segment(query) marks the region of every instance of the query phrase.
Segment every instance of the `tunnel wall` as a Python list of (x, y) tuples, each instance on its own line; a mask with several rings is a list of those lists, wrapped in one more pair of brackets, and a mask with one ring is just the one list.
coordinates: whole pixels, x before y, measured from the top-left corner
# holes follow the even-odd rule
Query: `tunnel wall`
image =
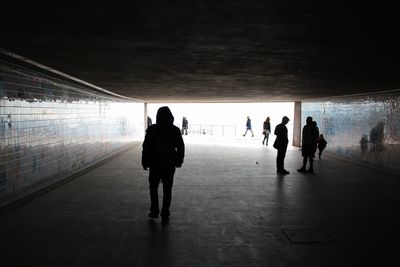
[(361, 163), (381, 168), (385, 168), (396, 171), (400, 170), (400, 92), (393, 93), (383, 93), (358, 96), (340, 97), (327, 100), (309, 101), (302, 102), (302, 125), (304, 125), (307, 116), (312, 116), (318, 125), (321, 134), (323, 133), (328, 143), (326, 150), (338, 156)]
[(144, 104), (113, 96), (51, 76), (45, 73), (2, 60), (0, 60), (0, 207), (4, 205), (56, 182), (109, 156), (137, 141), (142, 140), (144, 131)]

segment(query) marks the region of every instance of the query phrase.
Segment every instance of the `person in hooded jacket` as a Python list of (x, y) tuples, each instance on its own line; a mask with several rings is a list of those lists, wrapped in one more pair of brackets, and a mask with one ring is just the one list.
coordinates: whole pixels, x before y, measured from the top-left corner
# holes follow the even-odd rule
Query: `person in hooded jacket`
[[(169, 210), (171, 203), (172, 191), (175, 169), (181, 167), (183, 163), (185, 151), (185, 146), (182, 137), (180, 129), (173, 125), (174, 118), (170, 110), (167, 106), (159, 108), (156, 117), (156, 123), (148, 127), (142, 147), (142, 165), (144, 170), (149, 169), (149, 181), (150, 197), (151, 201), (149, 217), (157, 219), (160, 214), (163, 222), (168, 222), (170, 214)], [(163, 200), (161, 214), (159, 210), (158, 189), (160, 181), (163, 183)]]

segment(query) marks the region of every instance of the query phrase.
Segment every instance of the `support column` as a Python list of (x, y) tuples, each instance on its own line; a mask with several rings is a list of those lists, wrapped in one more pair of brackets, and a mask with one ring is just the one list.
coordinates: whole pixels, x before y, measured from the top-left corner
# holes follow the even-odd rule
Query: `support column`
[(294, 101), (294, 110), (293, 131), (293, 146), (301, 146), (301, 103), (300, 101), (296, 101), (295, 103)]
[(148, 114), (148, 107), (147, 105), (149, 104), (145, 103), (144, 104), (144, 119), (145, 131), (148, 127), (148, 118), (147, 120)]

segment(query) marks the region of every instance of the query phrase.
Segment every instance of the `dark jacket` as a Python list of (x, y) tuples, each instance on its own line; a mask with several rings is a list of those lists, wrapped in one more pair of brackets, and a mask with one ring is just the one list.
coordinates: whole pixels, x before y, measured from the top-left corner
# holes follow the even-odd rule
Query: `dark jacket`
[(251, 129), (251, 120), (249, 119), (247, 119), (246, 124), (246, 128)]
[(282, 149), (287, 147), (289, 141), (288, 140), (288, 132), (287, 127), (283, 124), (281, 123), (276, 126), (274, 133), (276, 135), (276, 139), (274, 143), (273, 147), (277, 149)]
[(268, 121), (264, 121), (263, 125), (263, 129), (266, 130), (268, 130), (270, 133), (271, 129), (270, 126), (270, 122)]
[(168, 107), (163, 107), (158, 110), (156, 121), (156, 124), (151, 125), (146, 131), (146, 135), (142, 147), (143, 147), (142, 154), (142, 167), (169, 167), (173, 166), (177, 167), (181, 167), (184, 159), (185, 148), (181, 133), (179, 128), (173, 125), (174, 118)]
[(318, 149), (321, 150), (325, 149), (327, 145), (327, 141), (323, 138), (319, 138), (318, 141)]

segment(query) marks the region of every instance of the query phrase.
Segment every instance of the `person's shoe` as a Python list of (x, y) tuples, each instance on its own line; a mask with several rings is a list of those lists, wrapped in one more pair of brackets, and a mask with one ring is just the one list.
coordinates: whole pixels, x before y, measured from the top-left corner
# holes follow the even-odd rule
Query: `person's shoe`
[(254, 135), (251, 136), (254, 137)]
[(244, 137), (246, 135), (241, 135)]
[(284, 169), (282, 170), (277, 170), (277, 171), (278, 174), (282, 174), (285, 175), (290, 173), (286, 170)]
[(300, 172), (306, 172), (306, 168), (304, 166), (302, 167), (296, 171)]
[(149, 213), (149, 215), (147, 215), (151, 218), (155, 218), (154, 219), (159, 217), (158, 214), (154, 213)]
[(314, 173), (313, 168), (309, 168), (307, 171), (307, 173), (313, 174)]

